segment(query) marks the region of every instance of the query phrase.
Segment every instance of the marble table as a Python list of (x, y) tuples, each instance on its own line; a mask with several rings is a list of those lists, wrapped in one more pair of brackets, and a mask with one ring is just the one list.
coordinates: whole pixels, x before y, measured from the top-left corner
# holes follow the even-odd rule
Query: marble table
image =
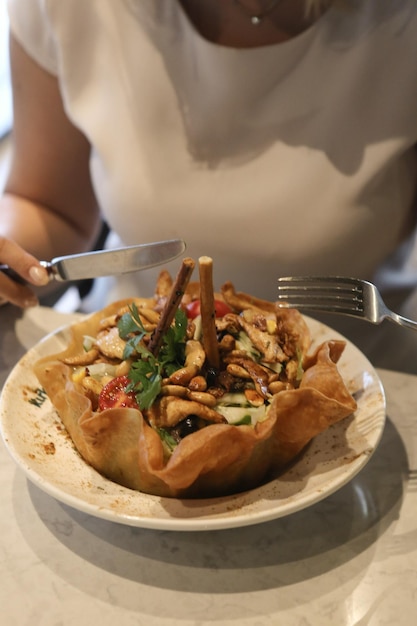
[[(378, 369), (387, 396), (387, 422), (380, 444), (366, 467), (343, 488), (310, 508), (270, 522), (236, 529), (195, 532), (160, 531), (127, 526), (87, 515), (55, 500), (29, 481), (0, 443), (0, 600), (2, 623), (6, 626), (58, 626), (98, 624), (102, 626), (190, 626), (218, 624), (246, 626), (415, 626), (417, 603), (417, 334), (386, 324), (381, 328), (366, 327), (365, 340), (358, 342)], [(23, 314), (9, 306), (0, 311), (0, 387), (19, 357), (49, 331), (75, 318), (41, 306)]]

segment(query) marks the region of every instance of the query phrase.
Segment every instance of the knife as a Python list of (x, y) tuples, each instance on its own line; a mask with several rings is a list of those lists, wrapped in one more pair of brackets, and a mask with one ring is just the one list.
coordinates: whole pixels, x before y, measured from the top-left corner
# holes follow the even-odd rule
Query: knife
[[(50, 278), (59, 281), (76, 281), (114, 275), (124, 274), (154, 267), (174, 259), (185, 251), (186, 245), (184, 241), (180, 239), (169, 240), (107, 250), (103, 250), (58, 257), (49, 262), (41, 261), (41, 265), (47, 269)], [(22, 278), (13, 270), (9, 266), (0, 264), (0, 270), (18, 282), (23, 282)]]

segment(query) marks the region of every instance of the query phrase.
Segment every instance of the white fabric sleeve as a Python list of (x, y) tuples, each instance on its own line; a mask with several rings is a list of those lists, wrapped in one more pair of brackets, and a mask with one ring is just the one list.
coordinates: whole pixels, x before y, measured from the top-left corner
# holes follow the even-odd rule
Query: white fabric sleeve
[(51, 27), (49, 16), (49, 8), (50, 2), (47, 0), (7, 0), (10, 25), (10, 30), (27, 53), (42, 67), (49, 72), (53, 74), (57, 74), (57, 56), (53, 33)]

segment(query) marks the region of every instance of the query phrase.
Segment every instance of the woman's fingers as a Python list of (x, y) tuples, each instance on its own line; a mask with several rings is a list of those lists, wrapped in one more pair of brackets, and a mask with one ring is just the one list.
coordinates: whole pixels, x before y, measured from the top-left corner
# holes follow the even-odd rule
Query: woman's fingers
[[(49, 281), (47, 270), (41, 265), (37, 259), (28, 253), (13, 241), (0, 237), (0, 262), (9, 266), (25, 282), (38, 286), (46, 285)], [(25, 307), (37, 305), (38, 299), (28, 285), (20, 283), (0, 272), (0, 304), (5, 301), (10, 302), (18, 306)]]
[(13, 241), (0, 236), (0, 263), (6, 264), (24, 280), (37, 286), (46, 285), (49, 281), (48, 272), (35, 257), (24, 250), (23, 248)]
[(40, 286), (46, 285), (49, 281), (49, 276), (47, 270), (36, 261), (36, 265), (32, 265), (29, 269), (28, 273), (30, 282), (31, 282), (35, 285)]
[(34, 306), (38, 303), (38, 299), (32, 290), (26, 285), (9, 278), (5, 273), (0, 271), (0, 304), (4, 304), (8, 302), (24, 308)]

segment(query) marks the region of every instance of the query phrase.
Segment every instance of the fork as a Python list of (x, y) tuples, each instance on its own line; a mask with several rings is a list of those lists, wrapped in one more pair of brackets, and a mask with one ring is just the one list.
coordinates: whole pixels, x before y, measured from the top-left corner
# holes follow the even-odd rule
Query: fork
[(404, 317), (390, 310), (386, 305), (376, 286), (370, 282), (363, 280), (349, 277), (329, 276), (309, 277), (282, 277), (278, 279), (278, 299), (277, 303), (279, 307), (289, 306), (299, 309), (336, 313), (361, 318), (374, 324), (380, 324), (385, 318), (402, 326), (417, 330), (417, 322)]

